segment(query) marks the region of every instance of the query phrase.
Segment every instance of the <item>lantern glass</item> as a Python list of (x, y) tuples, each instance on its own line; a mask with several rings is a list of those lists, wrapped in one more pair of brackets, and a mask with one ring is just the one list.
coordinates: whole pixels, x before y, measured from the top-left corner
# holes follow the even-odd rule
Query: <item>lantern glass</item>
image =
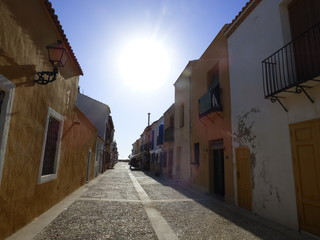
[(49, 58), (49, 60), (54, 67), (63, 67), (66, 63), (68, 59), (68, 55), (64, 47), (63, 43), (55, 43), (48, 46), (47, 47)]

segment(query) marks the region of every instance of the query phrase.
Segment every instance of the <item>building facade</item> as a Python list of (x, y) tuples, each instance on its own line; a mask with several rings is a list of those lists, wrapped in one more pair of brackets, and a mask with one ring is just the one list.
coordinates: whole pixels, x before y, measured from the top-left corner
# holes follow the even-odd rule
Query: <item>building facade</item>
[(319, 49), (320, 41), (320, 2), (316, 0), (251, 0), (233, 21), (226, 32), (228, 39), (231, 96), (232, 130), (234, 156), (237, 202), (239, 206), (249, 209), (255, 213), (294, 229), (298, 229), (320, 235), (320, 157), (318, 152), (320, 139), (319, 133), (320, 89), (318, 85), (320, 73)]
[(225, 25), (220, 31), (206, 50), (193, 66), (191, 74), (191, 174), (191, 184), (196, 186), (204, 190), (215, 194), (221, 197), (230, 203), (234, 203), (233, 174), (231, 124), (230, 92), (228, 62), (227, 39), (224, 33), (228, 25)]
[(77, 100), (77, 106), (86, 116), (98, 130), (98, 140), (97, 138), (98, 143), (104, 142), (103, 148), (99, 145), (100, 147), (95, 148), (96, 152), (95, 154), (100, 157), (95, 159), (101, 161), (96, 163), (96, 170), (97, 166), (101, 166), (101, 172), (103, 172), (110, 167), (111, 155), (111, 149), (110, 145), (113, 141), (114, 133), (114, 127), (112, 117), (110, 116), (111, 112), (109, 106), (81, 93), (78, 93)]
[(191, 166), (190, 168), (191, 160), (191, 108), (191, 75), (193, 66), (197, 61), (190, 61), (182, 72), (177, 80), (174, 85), (175, 89), (175, 96), (174, 119), (174, 151), (172, 175), (176, 180), (186, 184), (190, 184)]
[(174, 144), (174, 109), (175, 105), (173, 104), (172, 104), (169, 109), (165, 112), (163, 116), (164, 122), (164, 134), (163, 153), (162, 174), (168, 177), (172, 177), (173, 162)]
[[(3, 239), (19, 229), (74, 191), (94, 176), (93, 167), (95, 156), (93, 152), (97, 136), (97, 130), (79, 110), (76, 106), (78, 83), (82, 70), (77, 60), (49, 1), (43, 0), (10, 1), (0, 1), (1, 20), (0, 24), (0, 150), (0, 239)], [(38, 84), (34, 80), (39, 78), (43, 71), (52, 71), (53, 67), (50, 63), (46, 46), (58, 41), (69, 57), (64, 67), (60, 67), (55, 81), (45, 85)]]

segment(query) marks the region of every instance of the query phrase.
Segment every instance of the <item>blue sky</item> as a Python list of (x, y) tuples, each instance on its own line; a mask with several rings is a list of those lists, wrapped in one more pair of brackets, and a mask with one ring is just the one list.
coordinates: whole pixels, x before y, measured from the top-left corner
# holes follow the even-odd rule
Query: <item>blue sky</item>
[[(177, 79), (188, 62), (199, 58), (212, 41), (223, 25), (232, 21), (248, 0), (90, 0), (50, 0), (84, 73), (80, 78), (80, 88), (82, 93), (110, 106), (115, 128), (115, 138), (118, 144), (119, 158), (127, 158), (131, 152), (132, 144), (140, 136), (147, 124), (147, 113), (151, 112), (151, 122), (158, 120), (174, 101), (174, 89), (173, 84)], [(144, 55), (135, 53), (134, 57), (126, 55), (127, 50), (126, 46), (139, 39), (152, 39), (162, 46), (158, 52), (165, 53), (165, 59), (161, 62), (143, 61), (145, 59), (155, 55), (151, 50)], [(132, 70), (132, 66), (136, 67), (138, 63), (142, 65), (142, 69), (148, 67), (153, 73), (148, 76), (148, 82), (138, 82), (139, 78), (134, 78), (128, 68)], [(132, 65), (122, 59), (130, 59)]]

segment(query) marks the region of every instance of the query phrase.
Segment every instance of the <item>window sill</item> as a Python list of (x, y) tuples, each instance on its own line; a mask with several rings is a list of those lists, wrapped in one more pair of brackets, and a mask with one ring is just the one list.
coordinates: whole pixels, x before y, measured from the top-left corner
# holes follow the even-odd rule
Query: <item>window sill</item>
[(51, 181), (57, 178), (57, 174), (48, 174), (50, 175), (46, 175), (40, 176), (40, 177), (38, 181), (38, 184), (40, 184)]

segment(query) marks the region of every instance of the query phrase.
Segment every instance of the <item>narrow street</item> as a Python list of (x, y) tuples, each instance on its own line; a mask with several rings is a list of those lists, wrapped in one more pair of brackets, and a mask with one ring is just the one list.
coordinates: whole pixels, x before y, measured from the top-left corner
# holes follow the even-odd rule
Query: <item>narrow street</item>
[[(98, 239), (144, 239), (148, 240), (153, 239), (247, 239), (277, 239), (281, 240), (304, 239), (313, 239), (306, 236), (269, 222), (246, 211), (223, 202), (214, 198), (178, 184), (169, 179), (165, 179), (161, 177), (154, 177), (141, 171), (130, 171), (126, 162), (118, 162), (114, 169), (107, 171), (74, 194), (73, 198), (68, 198), (60, 204), (38, 218), (26, 227), (8, 238), (8, 240), (19, 239), (49, 240)], [(54, 219), (50, 220), (54, 214), (58, 216)]]

